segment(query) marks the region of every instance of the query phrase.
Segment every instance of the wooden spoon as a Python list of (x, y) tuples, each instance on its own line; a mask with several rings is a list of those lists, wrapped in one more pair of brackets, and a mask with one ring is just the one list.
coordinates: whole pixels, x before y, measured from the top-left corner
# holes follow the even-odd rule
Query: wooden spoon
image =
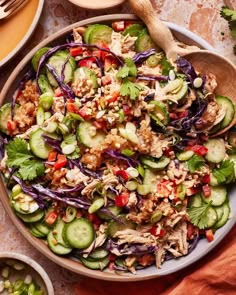
[(186, 48), (182, 48), (176, 42), (171, 32), (168, 27), (164, 25), (162, 21), (157, 16), (149, 0), (128, 0), (135, 14), (145, 23), (154, 42), (164, 50), (168, 59), (175, 61), (179, 55), (185, 57), (194, 67), (197, 71), (204, 75), (210, 73), (215, 74), (218, 85), (216, 89), (216, 93), (223, 96), (226, 96), (231, 99), (234, 105), (235, 111), (234, 117), (231, 123), (225, 128), (213, 135), (215, 136), (223, 133), (232, 127), (236, 122), (236, 67), (228, 60), (224, 57), (216, 53), (205, 50), (202, 50), (195, 46), (186, 46)]

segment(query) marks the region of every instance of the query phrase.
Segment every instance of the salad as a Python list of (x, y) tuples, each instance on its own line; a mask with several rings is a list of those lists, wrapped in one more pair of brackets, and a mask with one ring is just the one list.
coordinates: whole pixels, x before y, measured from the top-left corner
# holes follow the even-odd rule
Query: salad
[(31, 68), (23, 77), (10, 102), (5, 103), (0, 109), (1, 151), (1, 171), (8, 187), (11, 191), (9, 201), (15, 213), (25, 224), (31, 234), (45, 242), (53, 253), (78, 260), (88, 268), (93, 269), (135, 273), (139, 269), (155, 265), (159, 269), (165, 261), (188, 255), (196, 246), (200, 238), (206, 238), (210, 243), (214, 238), (214, 233), (225, 224), (230, 216), (230, 209), (226, 186), (235, 181), (236, 145), (236, 132), (232, 129), (221, 136), (213, 136), (231, 123), (234, 117), (234, 105), (230, 99), (216, 92), (217, 82), (213, 73), (202, 75), (182, 56), (175, 63), (167, 59), (164, 52), (154, 44), (145, 26), (138, 22), (118, 21), (111, 25), (97, 24), (75, 28), (65, 43), (50, 47), (43, 47), (34, 54)]

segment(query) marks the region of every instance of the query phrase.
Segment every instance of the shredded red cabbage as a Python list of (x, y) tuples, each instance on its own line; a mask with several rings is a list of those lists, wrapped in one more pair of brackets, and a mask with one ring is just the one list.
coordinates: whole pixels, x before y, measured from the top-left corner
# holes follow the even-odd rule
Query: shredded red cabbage
[(79, 168), (82, 173), (86, 175), (91, 177), (100, 179), (101, 177), (101, 173), (97, 172), (95, 172), (87, 168), (83, 165), (79, 159), (75, 159), (77, 160), (69, 160), (69, 165), (72, 170), (74, 167), (75, 166)]
[(135, 54), (133, 58), (134, 63), (141, 63), (145, 61), (148, 57), (155, 54), (156, 50), (152, 48), (150, 49), (149, 49), (145, 51)]
[(138, 76), (137, 74), (137, 79), (139, 80), (154, 81), (167, 82), (169, 78), (169, 76), (161, 75), (157, 76), (151, 75), (147, 75), (149, 76), (140, 74)]
[(185, 74), (187, 76), (187, 80), (192, 84), (194, 80), (197, 76), (197, 74), (194, 68), (190, 62), (186, 59), (183, 57), (179, 56), (177, 59), (177, 64), (178, 70)]
[(60, 146), (62, 141), (62, 139), (54, 139), (51, 137), (47, 135), (43, 134), (42, 136), (46, 144), (50, 146), (54, 149), (59, 153), (62, 153), (62, 150)]
[(155, 94), (156, 93), (150, 93), (152, 94), (148, 94), (144, 99), (145, 102), (149, 102), (153, 100), (154, 100)]
[(113, 158), (125, 161), (130, 168), (130, 166), (133, 167), (137, 167), (139, 164), (140, 163), (136, 160), (128, 157), (115, 150), (109, 149), (107, 149), (103, 152)]

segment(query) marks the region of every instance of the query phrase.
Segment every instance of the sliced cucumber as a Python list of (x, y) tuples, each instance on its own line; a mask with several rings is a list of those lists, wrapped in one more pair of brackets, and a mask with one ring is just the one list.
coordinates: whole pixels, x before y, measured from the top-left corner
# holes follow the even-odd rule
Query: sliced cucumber
[(202, 196), (203, 201), (207, 203), (212, 202), (211, 205), (214, 206), (219, 206), (223, 204), (226, 201), (227, 197), (227, 192), (226, 187), (222, 186), (215, 186), (211, 187), (211, 195), (208, 197), (204, 197), (203, 193)]
[(196, 194), (190, 197), (189, 198), (188, 207), (200, 207), (202, 204), (202, 199), (200, 194)]
[(69, 254), (72, 250), (73, 249), (69, 247), (65, 247), (58, 243), (53, 234), (53, 231), (50, 231), (47, 236), (47, 242), (50, 249), (53, 253), (60, 255), (64, 255)]
[(53, 148), (46, 144), (42, 136), (42, 135), (46, 133), (40, 128), (30, 134), (30, 139), (29, 141), (30, 147), (35, 156), (36, 156), (42, 159), (47, 159), (49, 154), (52, 149)]
[(91, 259), (94, 259), (92, 260), (97, 261), (105, 258), (109, 255), (109, 251), (108, 251), (105, 249), (101, 247), (97, 248), (90, 253), (88, 257)]
[(45, 223), (43, 222), (38, 222), (34, 223), (35, 230), (36, 229), (40, 232), (46, 236), (46, 234), (47, 236), (50, 230), (49, 226)]
[(94, 71), (87, 67), (80, 67), (75, 70), (73, 80), (73, 84), (76, 85), (79, 79), (84, 76), (86, 77), (86, 81), (87, 80), (93, 81), (92, 82), (93, 89), (94, 89), (98, 88), (98, 84), (97, 77)]
[(208, 183), (212, 186), (218, 186), (219, 184), (216, 178), (213, 174), (214, 173), (210, 173), (210, 183)]
[(218, 220), (214, 226), (215, 229), (217, 229), (221, 227), (226, 224), (227, 221), (229, 217), (230, 213), (230, 208), (228, 203), (226, 201), (222, 206), (223, 212), (222, 217)]
[(96, 130), (96, 129), (91, 122), (83, 121), (85, 122), (82, 122), (78, 125), (76, 135), (78, 140), (87, 147), (90, 148), (92, 148), (102, 144), (105, 138), (105, 132), (104, 132), (101, 130)]
[(22, 192), (11, 198), (11, 203), (13, 207), (18, 213), (25, 214), (31, 214), (35, 212), (39, 209), (39, 205), (38, 204), (34, 199), (33, 197)]
[(30, 224), (29, 226), (29, 230), (32, 235), (38, 238), (44, 238), (48, 235), (46, 235), (37, 230), (34, 226), (34, 224)]
[(51, 86), (49, 82), (47, 77), (45, 75), (41, 74), (38, 79), (38, 83), (41, 93), (51, 93), (49, 94), (54, 95), (54, 91), (53, 91)]
[(58, 219), (55, 226), (52, 231), (53, 235), (57, 241), (57, 243), (65, 247), (69, 247), (69, 246), (65, 241), (63, 237), (64, 231), (63, 231), (66, 224), (62, 219), (58, 218)]
[(225, 109), (226, 111), (225, 115), (223, 119), (220, 123), (220, 129), (223, 129), (229, 125), (232, 121), (234, 117), (235, 110), (233, 102), (227, 97), (218, 95), (215, 98), (218, 105), (219, 105)]
[(152, 169), (162, 170), (163, 169), (170, 163), (170, 159), (164, 156), (163, 156), (157, 161), (155, 161), (151, 159), (147, 158), (142, 158), (141, 160), (144, 165)]
[(180, 103), (180, 100), (184, 99), (188, 92), (188, 85), (186, 81), (185, 80), (182, 86), (178, 92), (174, 94), (174, 98)]
[(228, 159), (234, 163), (234, 168), (235, 174), (236, 176), (236, 154), (232, 154), (231, 156), (230, 154)]
[(35, 212), (31, 214), (23, 214), (16, 212), (16, 214), (20, 219), (26, 223), (30, 223), (37, 222), (43, 219), (43, 218), (45, 214), (46, 213), (42, 210), (40, 209)]
[[(68, 59), (69, 58), (62, 55), (56, 55), (56, 54), (49, 58), (48, 63), (48, 64), (54, 68), (59, 77), (61, 77), (63, 70), (64, 76), (64, 81), (66, 84), (72, 81), (74, 73), (74, 61), (72, 61), (72, 57)], [(47, 77), (49, 81), (50, 84), (54, 87), (58, 87), (58, 83), (57, 82), (51, 73), (47, 69)]]
[(190, 159), (194, 154), (195, 153), (191, 150), (187, 150), (185, 151), (184, 151), (180, 153), (179, 153), (176, 155), (179, 161), (186, 161)]
[(135, 23), (137, 24), (132, 24), (125, 28), (124, 32), (123, 30), (123, 35), (128, 35), (128, 34), (133, 37), (136, 36), (137, 36), (141, 33), (139, 32), (142, 32), (144, 28), (145, 27), (141, 24)]
[(86, 35), (86, 39), (88, 39), (88, 43), (90, 44), (101, 45), (105, 43), (106, 44), (110, 44), (111, 42), (111, 36), (113, 31), (112, 28), (106, 25), (102, 24), (93, 24), (95, 25), (91, 25), (89, 31)]
[(157, 46), (154, 42), (149, 34), (145, 31), (144, 31), (139, 34), (137, 39), (135, 43), (135, 48), (136, 52), (141, 52), (146, 51), (153, 48), (158, 52), (161, 51), (160, 47)]
[(82, 264), (91, 269), (96, 270), (103, 270), (108, 265), (110, 261), (108, 257), (106, 257), (103, 259), (96, 261), (91, 260), (88, 258), (86, 258), (80, 257), (80, 262), (81, 260)]
[(224, 211), (223, 207), (224, 209), (224, 207), (224, 203), (223, 205), (216, 207), (213, 208), (216, 210), (217, 215), (217, 219), (218, 221), (222, 218)]
[(157, 184), (160, 182), (161, 178), (161, 174), (157, 170), (149, 169), (145, 169), (143, 183), (144, 185), (148, 185), (150, 187), (150, 191), (155, 192), (157, 188)]
[(35, 72), (37, 72), (39, 61), (42, 56), (51, 48), (48, 47), (44, 47), (42, 48), (41, 48), (37, 51), (36, 52), (33, 57), (31, 61), (31, 63)]
[(80, 249), (84, 249), (90, 246), (94, 239), (94, 229), (92, 223), (87, 220), (87, 219), (83, 218), (79, 218), (74, 220), (70, 223), (65, 225), (63, 232), (63, 236), (70, 246), (74, 248)]
[(215, 163), (219, 163), (223, 161), (226, 155), (226, 150), (224, 140), (220, 138), (209, 139), (204, 145), (208, 150), (205, 156), (206, 159), (210, 162)]
[(206, 227), (209, 228), (213, 227), (216, 223), (218, 221), (217, 216), (216, 210), (212, 207), (210, 207), (207, 209), (206, 220)]
[[(11, 116), (11, 104), (9, 103), (7, 103), (3, 105), (0, 109), (0, 131), (6, 134), (8, 134), (7, 123), (8, 121), (12, 119)], [(18, 108), (19, 106), (20, 105), (15, 105), (15, 108)]]
[(136, 224), (133, 222), (129, 220), (127, 220), (125, 215), (124, 214), (118, 215), (118, 218), (122, 221), (118, 223), (116, 220), (112, 219), (108, 224), (107, 233), (110, 237), (114, 237), (114, 236), (117, 231), (121, 231), (127, 229), (134, 229), (136, 228)]
[(89, 42), (89, 38), (90, 34), (94, 28), (95, 25), (93, 24), (94, 25), (89, 25), (86, 29), (83, 36), (84, 40), (84, 42), (88, 44)]

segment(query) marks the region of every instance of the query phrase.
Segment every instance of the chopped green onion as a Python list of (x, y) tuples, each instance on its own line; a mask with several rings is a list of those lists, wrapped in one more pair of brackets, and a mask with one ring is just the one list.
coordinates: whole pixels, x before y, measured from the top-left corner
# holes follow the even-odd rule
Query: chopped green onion
[(150, 221), (151, 223), (155, 223), (161, 220), (161, 219), (163, 215), (161, 210), (156, 210), (151, 216)]
[(43, 108), (43, 110), (47, 111), (52, 107), (53, 103), (53, 97), (51, 93), (50, 92), (47, 92), (43, 93), (40, 97), (39, 102), (39, 106)]
[(75, 218), (77, 214), (77, 209), (74, 207), (69, 206), (68, 208), (67, 206), (66, 213), (66, 221), (69, 222), (70, 222), (75, 219)]
[(54, 122), (49, 122), (47, 126), (43, 128), (43, 130), (49, 133), (54, 133), (58, 127), (58, 123)]
[(134, 155), (135, 153), (135, 152), (129, 149), (125, 149), (121, 151), (122, 154), (128, 156), (128, 157)]
[(105, 202), (103, 198), (96, 198), (90, 207), (89, 206), (88, 212), (91, 214), (95, 212), (101, 208), (102, 207), (103, 207)]
[(49, 119), (52, 115), (50, 112), (47, 111), (44, 113), (45, 121)]
[(127, 189), (131, 191), (132, 191), (136, 190), (138, 185), (137, 181), (131, 180), (132, 181), (128, 181), (126, 184)]
[(132, 167), (130, 167), (126, 169), (127, 173), (133, 178), (135, 178), (139, 176), (139, 171), (136, 169)]
[(137, 192), (141, 195), (146, 195), (150, 193), (151, 191), (151, 189), (149, 185), (141, 184), (143, 185), (138, 185), (137, 188)]
[(38, 107), (37, 113), (36, 115), (36, 119), (37, 125), (41, 126), (42, 125), (43, 125), (45, 119), (45, 115), (44, 111), (42, 107)]
[(75, 151), (76, 147), (74, 144), (68, 144), (66, 145), (65, 145), (62, 149), (63, 154), (68, 155), (69, 155)]
[(12, 189), (12, 196), (14, 197), (20, 193), (22, 192), (21, 186), (18, 184), (16, 184)]

